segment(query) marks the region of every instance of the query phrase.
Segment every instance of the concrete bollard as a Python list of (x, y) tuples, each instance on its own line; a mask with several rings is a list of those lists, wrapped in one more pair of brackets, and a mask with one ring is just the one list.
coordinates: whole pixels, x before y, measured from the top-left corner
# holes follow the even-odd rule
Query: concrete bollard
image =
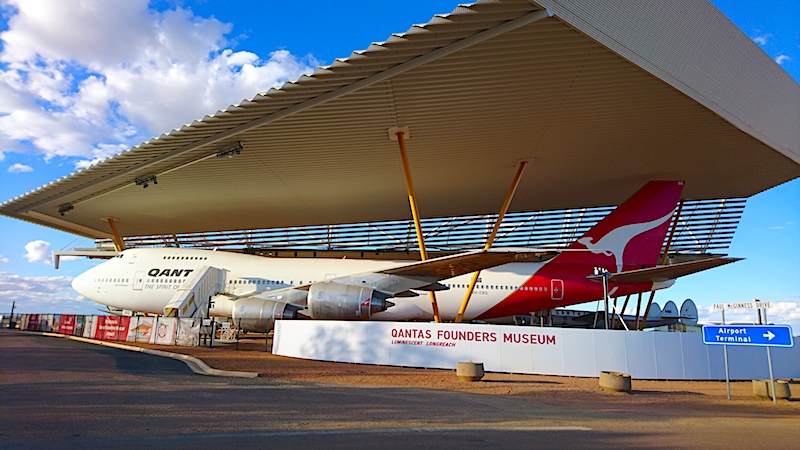
[(631, 375), (618, 372), (613, 372), (601, 371), (599, 379), (599, 386), (603, 389), (621, 392), (627, 392), (631, 390)]
[[(772, 399), (770, 381), (771, 380), (752, 380), (753, 394), (759, 397), (767, 399)], [(788, 381), (784, 380), (775, 380), (775, 390), (777, 399), (787, 399), (791, 398), (791, 393)]]
[(458, 362), (457, 365), (456, 373), (458, 377), (461, 381), (471, 382), (478, 381), (482, 379), (484, 375), (484, 370), (483, 363), (463, 362)]

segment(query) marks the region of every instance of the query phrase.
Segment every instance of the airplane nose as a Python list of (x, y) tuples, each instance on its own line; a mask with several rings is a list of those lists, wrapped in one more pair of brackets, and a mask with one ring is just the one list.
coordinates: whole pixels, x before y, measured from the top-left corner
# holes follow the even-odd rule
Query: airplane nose
[(89, 298), (88, 272), (84, 272), (73, 279), (71, 284), (73, 289), (78, 293), (84, 297)]

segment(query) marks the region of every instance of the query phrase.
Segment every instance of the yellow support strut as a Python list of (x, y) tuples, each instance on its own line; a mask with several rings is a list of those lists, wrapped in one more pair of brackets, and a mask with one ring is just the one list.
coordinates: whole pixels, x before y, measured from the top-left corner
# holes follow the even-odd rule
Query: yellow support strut
[(113, 239), (115, 246), (116, 250), (120, 252), (126, 249), (123, 240), (120, 236), (115, 225), (115, 218), (111, 217), (107, 219), (113, 234), (114, 239)]
[[(488, 250), (492, 245), (504, 217), (509, 207), (518, 186), (528, 161), (521, 161), (516, 175), (513, 181), (494, 226), (483, 249)], [(481, 271), (476, 271), (473, 275), (455, 321), (457, 323), (461, 322), (469, 301), (473, 292)]]
[[(428, 260), (421, 228), (419, 215), (406, 151), (404, 140), (404, 131), (400, 130), (395, 133), (399, 148), (409, 200), (419, 247), (421, 261)], [(441, 319), (435, 293), (431, 291), (429, 292), (435, 323), (441, 323)]]

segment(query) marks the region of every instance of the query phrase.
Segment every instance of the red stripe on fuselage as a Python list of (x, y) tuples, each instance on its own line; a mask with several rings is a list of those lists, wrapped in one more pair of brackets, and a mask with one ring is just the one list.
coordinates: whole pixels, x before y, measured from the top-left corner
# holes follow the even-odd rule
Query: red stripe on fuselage
[[(586, 278), (593, 274), (593, 267), (582, 264), (560, 264), (554, 260), (544, 266), (533, 276), (526, 281), (521, 288), (511, 294), (502, 301), (477, 317), (478, 320), (519, 315), (524, 315), (544, 309), (551, 309), (562, 306), (567, 306), (602, 299), (602, 283)], [(652, 289), (652, 282), (633, 284), (625, 284), (609, 283), (609, 291), (614, 290), (615, 297), (648, 291)], [(560, 300), (553, 300), (553, 279), (561, 281), (563, 291)], [(622, 270), (633, 270), (641, 267), (627, 266)]]

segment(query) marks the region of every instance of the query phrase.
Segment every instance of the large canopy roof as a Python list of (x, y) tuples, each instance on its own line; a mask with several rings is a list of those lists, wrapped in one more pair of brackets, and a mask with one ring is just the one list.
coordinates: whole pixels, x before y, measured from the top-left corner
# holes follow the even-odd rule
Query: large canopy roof
[[(464, 6), (366, 48), (300, 79), (230, 107), (0, 205), (3, 214), (90, 237), (110, 237), (108, 217), (116, 218), (120, 234), (127, 236), (406, 219), (410, 214), (397, 145), (387, 133), (391, 127), (409, 127), (408, 152), (421, 213), (425, 218), (497, 212), (520, 160), (531, 161), (510, 209), (517, 211), (618, 204), (651, 179), (685, 179), (684, 198), (701, 199), (750, 196), (800, 175), (800, 86), (715, 8), (704, 0), (676, 3), (662, 0), (587, 2), (564, 0), (504, 0)], [(235, 147), (241, 142), (242, 152), (232, 158), (217, 158), (217, 152)], [(142, 180), (157, 178), (143, 190)]]

